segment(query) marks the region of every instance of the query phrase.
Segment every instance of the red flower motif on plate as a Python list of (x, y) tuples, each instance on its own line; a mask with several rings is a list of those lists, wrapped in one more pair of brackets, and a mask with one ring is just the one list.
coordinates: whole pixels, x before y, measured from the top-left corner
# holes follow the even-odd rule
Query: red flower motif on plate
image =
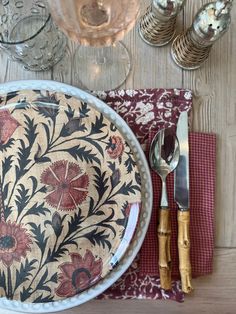
[(121, 137), (117, 136), (113, 136), (110, 138), (110, 142), (107, 149), (107, 153), (109, 154), (110, 158), (115, 159), (120, 157), (123, 153), (124, 149), (124, 145), (122, 140)]
[(128, 218), (130, 214), (130, 210), (131, 210), (133, 204), (127, 204), (124, 209), (124, 215), (127, 219)]
[(83, 174), (81, 168), (77, 164), (70, 162), (62, 160), (54, 163), (43, 172), (41, 176), (41, 182), (48, 186), (48, 190), (51, 191), (45, 198), (48, 204), (55, 208), (62, 210), (73, 210), (86, 199), (88, 192), (87, 187), (88, 189), (89, 179), (87, 174)]
[(14, 260), (19, 262), (22, 257), (26, 257), (26, 252), (31, 251), (30, 246), (31, 242), (30, 235), (26, 233), (26, 229), (22, 228), (22, 226), (15, 223), (0, 221), (0, 259), (6, 267), (11, 266)]
[(0, 143), (3, 145), (7, 144), (7, 143), (19, 125), (20, 125), (16, 119), (12, 117), (9, 111), (7, 110), (0, 110)]
[(91, 286), (97, 282), (101, 277), (103, 264), (100, 257), (97, 261), (91, 252), (92, 251), (86, 250), (84, 257), (77, 253), (70, 253), (71, 262), (66, 262), (60, 265), (59, 267), (62, 272), (59, 276), (60, 283), (58, 287), (55, 291), (58, 296), (63, 297), (71, 297), (83, 291)]

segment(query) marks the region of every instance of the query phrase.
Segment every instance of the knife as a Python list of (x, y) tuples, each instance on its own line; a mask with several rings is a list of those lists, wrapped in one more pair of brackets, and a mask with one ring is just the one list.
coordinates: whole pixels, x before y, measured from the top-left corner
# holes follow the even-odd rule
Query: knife
[(182, 290), (186, 293), (190, 293), (192, 291), (191, 276), (190, 248), (189, 224), (190, 222), (189, 194), (189, 155), (188, 132), (188, 113), (185, 111), (180, 114), (180, 116), (177, 125), (177, 132), (176, 132), (179, 143), (180, 149), (180, 154), (178, 166), (175, 170), (174, 189), (174, 197), (177, 204), (179, 208), (178, 213), (178, 243), (179, 265), (179, 269), (181, 277)]

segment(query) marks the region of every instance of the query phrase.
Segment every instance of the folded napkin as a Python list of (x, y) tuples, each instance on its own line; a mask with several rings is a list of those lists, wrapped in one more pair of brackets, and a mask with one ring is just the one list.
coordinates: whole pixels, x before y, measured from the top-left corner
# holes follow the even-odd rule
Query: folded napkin
[[(190, 194), (191, 224), (190, 228), (191, 244), (191, 257), (193, 277), (208, 274), (212, 271), (213, 247), (213, 231), (215, 174), (215, 135), (211, 134), (193, 133), (190, 136), (190, 183), (191, 187)], [(172, 276), (177, 279), (172, 284), (172, 291), (167, 292), (160, 289), (160, 283), (158, 271), (158, 246), (156, 230), (157, 230), (157, 216), (160, 199), (161, 183), (159, 178), (156, 174), (152, 172), (152, 176), (154, 195), (154, 199), (153, 210), (150, 225), (143, 245), (139, 254), (127, 272), (111, 287), (98, 298), (130, 299), (134, 298), (159, 299), (163, 298), (179, 301), (183, 301), (183, 294), (181, 290), (179, 279), (177, 246), (176, 238), (177, 236), (177, 225), (176, 212), (177, 208), (173, 198), (173, 174), (168, 178), (167, 183), (171, 210), (172, 235), (171, 250), (173, 266)], [(191, 91), (183, 89), (147, 89), (145, 90), (124, 90), (93, 93), (98, 97), (104, 101), (120, 114), (134, 132), (146, 152), (148, 152), (151, 140), (156, 132), (163, 127), (169, 127), (175, 125), (181, 112), (185, 110), (190, 112), (192, 104), (192, 95)]]

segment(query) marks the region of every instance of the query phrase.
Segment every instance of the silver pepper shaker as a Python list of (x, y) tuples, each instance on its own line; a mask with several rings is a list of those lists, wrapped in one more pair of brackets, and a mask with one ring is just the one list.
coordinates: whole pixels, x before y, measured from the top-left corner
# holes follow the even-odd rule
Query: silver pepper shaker
[(173, 59), (177, 65), (184, 69), (192, 70), (199, 68), (201, 65), (208, 57), (214, 42), (218, 40), (228, 29), (231, 21), (230, 16), (230, 12), (232, 5), (233, 0), (220, 0), (213, 2), (209, 3), (203, 6), (196, 15), (192, 25), (186, 32), (181, 34), (176, 37), (172, 44), (171, 50), (171, 54)]
[(187, 0), (152, 0), (151, 5), (147, 9), (146, 13), (141, 17), (139, 24), (139, 33), (142, 39), (148, 44), (155, 46), (163, 46), (169, 43), (173, 38), (175, 34), (176, 19), (178, 14), (182, 9), (186, 1)]

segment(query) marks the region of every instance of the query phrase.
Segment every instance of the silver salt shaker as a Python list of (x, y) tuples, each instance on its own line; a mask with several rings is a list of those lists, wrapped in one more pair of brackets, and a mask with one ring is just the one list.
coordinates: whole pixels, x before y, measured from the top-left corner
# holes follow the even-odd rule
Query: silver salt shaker
[(146, 13), (141, 17), (139, 24), (139, 33), (142, 39), (148, 44), (154, 46), (163, 46), (169, 43), (173, 38), (175, 34), (175, 30), (177, 15), (182, 9), (186, 1), (187, 0), (152, 0), (151, 5), (147, 9)]
[(173, 59), (177, 65), (184, 69), (192, 70), (200, 67), (201, 65), (208, 57), (214, 42), (218, 40), (228, 29), (231, 21), (230, 16), (230, 12), (232, 5), (233, 0), (220, 0), (213, 2), (209, 3), (203, 6), (196, 15), (192, 25), (186, 32), (181, 34), (176, 37), (172, 44), (171, 50), (171, 54)]

